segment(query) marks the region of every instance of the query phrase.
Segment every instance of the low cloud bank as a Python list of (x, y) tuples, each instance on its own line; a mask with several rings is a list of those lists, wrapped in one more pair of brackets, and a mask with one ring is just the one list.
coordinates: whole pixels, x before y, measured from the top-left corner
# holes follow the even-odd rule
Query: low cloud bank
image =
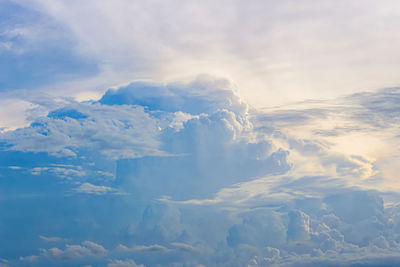
[[(27, 127), (0, 133), (0, 203), (3, 208), (0, 218), (0, 248), (1, 264), (13, 266), (69, 266), (73, 265), (118, 266), (304, 266), (311, 264), (318, 266), (362, 266), (380, 261), (381, 265), (399, 263), (400, 237), (399, 195), (397, 189), (387, 190), (388, 179), (381, 175), (387, 166), (363, 150), (340, 149), (346, 138), (381, 131), (391, 140), (396, 140), (399, 112), (395, 106), (399, 93), (397, 89), (383, 90), (369, 95), (359, 94), (340, 99), (335, 103), (320, 103), (317, 109), (312, 102), (308, 107), (264, 111), (252, 109), (235, 94), (233, 87), (228, 81), (201, 75), (197, 80), (187, 83), (162, 84), (147, 82), (135, 82), (117, 89), (109, 89), (99, 101), (78, 102), (68, 99), (61, 103), (42, 101), (37, 108), (51, 110), (43, 117), (36, 110), (32, 109), (31, 124)], [(380, 120), (369, 120), (367, 114), (371, 114)]]

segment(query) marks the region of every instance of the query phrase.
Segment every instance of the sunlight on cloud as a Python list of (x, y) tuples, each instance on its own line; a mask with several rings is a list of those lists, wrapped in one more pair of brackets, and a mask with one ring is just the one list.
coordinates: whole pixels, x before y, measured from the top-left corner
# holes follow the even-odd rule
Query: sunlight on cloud
[(290, 1), (179, 1), (128, 1), (0, 0), (0, 60), (0, 116), (0, 266), (227, 266), (400, 266), (400, 187), (398, 180), (400, 137), (400, 89), (394, 86), (398, 83), (399, 5), (396, 1)]
[[(20, 97), (22, 101), (35, 103), (36, 107), (27, 111), (31, 122), (28, 126), (2, 133), (0, 137), (2, 164), (2, 201), (11, 207), (23, 209), (27, 199), (45, 210), (38, 214), (50, 219), (47, 225), (35, 224), (40, 221), (33, 208), (30, 219), (34, 227), (21, 234), (13, 231), (13, 223), (20, 219), (15, 213), (2, 227), (17, 239), (27, 235), (36, 236), (24, 248), (27, 252), (15, 258), (11, 255), (19, 243), (10, 244), (4, 253), (12, 264), (38, 266), (60, 264), (138, 265), (153, 266), (160, 263), (169, 267), (177, 263), (190, 262), (207, 266), (242, 266), (248, 264), (255, 266), (313, 264), (324, 266), (327, 262), (342, 264), (370, 262), (379, 258), (389, 262), (398, 262), (399, 237), (397, 233), (400, 223), (398, 213), (399, 193), (395, 176), (397, 157), (392, 157), (398, 148), (392, 145), (398, 142), (398, 110), (396, 105), (399, 94), (396, 88), (383, 90), (372, 93), (351, 95), (330, 101), (313, 101), (270, 109), (254, 109), (237, 96), (235, 85), (226, 80), (203, 75), (190, 82), (161, 83), (137, 81), (109, 90), (98, 100), (79, 102), (68, 98), (51, 101), (51, 97)], [(50, 242), (46, 236), (58, 236), (57, 242)], [(54, 201), (42, 203), (47, 197)], [(69, 225), (74, 225), (74, 231), (70, 231)]]
[(30, 109), (32, 109), (36, 106), (28, 101), (14, 98), (5, 97), (0, 100), (0, 132), (11, 130), (14, 130), (21, 127), (27, 126), (29, 123), (26, 118), (28, 113)]
[(244, 3), (240, 1), (223, 1), (217, 5), (212, 1), (170, 1), (166, 3), (162, 1), (115, 1), (111, 3), (104, 1), (63, 1), (31, 0), (17, 2), (22, 5), (35, 10), (47, 18), (52, 18), (71, 33), (70, 39), (77, 54), (97, 59), (99, 73), (48, 87), (48, 91), (61, 90), (58, 94), (80, 95), (73, 85), (78, 79), (81, 87), (90, 90), (112, 86), (111, 79), (116, 84), (124, 83), (131, 79), (150, 79), (167, 81), (178, 80), (204, 73), (231, 78), (240, 86), (244, 99), (254, 106), (267, 106), (313, 98), (333, 98), (345, 93), (395, 86), (399, 83), (397, 72), (399, 59), (396, 52), (400, 40), (396, 34), (400, 9), (397, 1), (343, 1), (325, 2), (306, 1), (301, 3), (294, 1), (254, 1)]

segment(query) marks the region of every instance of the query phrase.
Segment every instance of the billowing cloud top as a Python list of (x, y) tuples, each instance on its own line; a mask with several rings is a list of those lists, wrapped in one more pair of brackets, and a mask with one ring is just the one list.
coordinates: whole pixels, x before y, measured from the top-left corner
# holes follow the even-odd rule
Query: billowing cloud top
[(209, 266), (400, 266), (400, 186), (398, 182), (400, 135), (399, 82), (400, 4), (398, 0), (275, 1), (203, 0), (113, 0), (0, 0), (0, 266)]
[(345, 266), (382, 263), (395, 265), (399, 263), (400, 221), (398, 206), (399, 196), (392, 170), (397, 166), (396, 147), (379, 154), (379, 149), (386, 148), (388, 142), (398, 144), (398, 89), (388, 89), (373, 93), (357, 94), (326, 102), (301, 103), (284, 108), (265, 110), (251, 108), (238, 97), (229, 81), (200, 75), (195, 81), (183, 83), (161, 83), (137, 81), (115, 89), (110, 89), (98, 100), (80, 102), (70, 99), (53, 99), (49, 97), (23, 98), (35, 105), (29, 111), (30, 124), (22, 128), (2, 132), (0, 136), (0, 202), (2, 209), (0, 217), (0, 266), (251, 266)]

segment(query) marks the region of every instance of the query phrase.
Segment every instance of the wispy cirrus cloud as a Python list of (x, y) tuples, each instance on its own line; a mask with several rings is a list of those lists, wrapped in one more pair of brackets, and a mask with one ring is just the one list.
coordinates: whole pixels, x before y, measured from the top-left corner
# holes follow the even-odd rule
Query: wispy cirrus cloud
[[(21, 23), (24, 27), (34, 24), (33, 30), (24, 32), (35, 32), (37, 28), (48, 33), (43, 43), (54, 43), (55, 57), (46, 59), (53, 68), (47, 68), (52, 77), (67, 76), (67, 79), (53, 79), (47, 90), (53, 92), (58, 88), (59, 95), (67, 94), (87, 99), (90, 95), (103, 93), (101, 88), (124, 84), (134, 79), (175, 80), (194, 76), (201, 72), (234, 79), (240, 86), (242, 95), (253, 105), (262, 106), (304, 99), (334, 97), (347, 93), (359, 91), (363, 88), (368, 90), (397, 85), (399, 81), (396, 75), (398, 60), (396, 51), (399, 40), (396, 33), (399, 9), (398, 2), (356, 1), (315, 2), (310, 0), (302, 3), (289, 0), (277, 2), (253, 1), (249, 4), (238, 1), (224, 1), (216, 5), (213, 1), (191, 2), (172, 1), (167, 4), (161, 1), (142, 2), (121, 0), (111, 4), (106, 1), (67, 2), (63, 1), (34, 0), (13, 2), (14, 10), (22, 10), (35, 18)], [(7, 46), (14, 45), (14, 40), (4, 40)], [(25, 82), (35, 83), (35, 75)], [(52, 42), (51, 35), (60, 39)], [(34, 69), (35, 63), (27, 68)], [(63, 62), (62, 66), (56, 62)]]

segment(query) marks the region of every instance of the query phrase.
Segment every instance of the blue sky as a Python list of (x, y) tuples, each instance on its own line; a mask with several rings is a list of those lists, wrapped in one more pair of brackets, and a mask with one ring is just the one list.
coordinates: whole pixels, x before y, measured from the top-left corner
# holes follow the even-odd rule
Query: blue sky
[(400, 97), (398, 70), (400, 63), (398, 56), (400, 5), (395, 1), (217, 1), (126, 1), (0, 0), (0, 267), (15, 266), (311, 266), (400, 266), (400, 186), (398, 182)]
[(63, 25), (57, 25), (54, 20), (36, 11), (24, 7), (12, 2), (2, 1), (2, 7), (0, 21), (2, 28), (0, 39), (1, 45), (0, 55), (1, 57), (1, 71), (0, 84), (2, 92), (17, 89), (33, 89), (40, 88), (46, 85), (65, 80), (93, 75), (97, 73), (97, 63), (92, 59), (80, 56), (74, 50), (74, 45), (72, 39), (68, 38), (68, 34), (63, 32)]

